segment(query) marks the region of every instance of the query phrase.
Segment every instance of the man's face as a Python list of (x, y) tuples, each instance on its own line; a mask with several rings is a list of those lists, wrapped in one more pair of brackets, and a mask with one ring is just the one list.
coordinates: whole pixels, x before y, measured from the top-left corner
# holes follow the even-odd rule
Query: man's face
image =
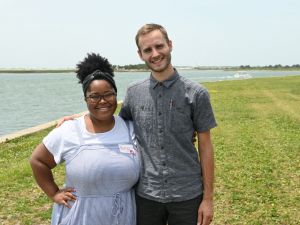
[(162, 33), (158, 30), (155, 30), (139, 37), (139, 48), (138, 52), (140, 57), (152, 71), (157, 72), (164, 72), (171, 64), (171, 59), (172, 43), (171, 41), (167, 42)]

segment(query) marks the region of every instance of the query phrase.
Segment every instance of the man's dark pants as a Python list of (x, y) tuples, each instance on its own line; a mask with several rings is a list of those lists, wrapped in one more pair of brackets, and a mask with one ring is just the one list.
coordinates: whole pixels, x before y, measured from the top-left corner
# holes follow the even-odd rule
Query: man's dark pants
[(202, 200), (202, 195), (196, 198), (190, 200), (178, 202), (162, 203), (155, 201), (149, 200), (136, 195), (137, 213), (137, 225), (166, 225), (168, 222), (168, 225), (196, 225), (197, 223), (198, 211), (200, 204)]

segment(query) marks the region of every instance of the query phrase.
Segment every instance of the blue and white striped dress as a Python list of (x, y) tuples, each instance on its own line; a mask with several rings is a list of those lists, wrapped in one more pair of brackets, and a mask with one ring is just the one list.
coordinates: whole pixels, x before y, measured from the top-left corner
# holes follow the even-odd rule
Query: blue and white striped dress
[(79, 146), (63, 156), (66, 163), (66, 178), (65, 183), (66, 187), (75, 187), (77, 199), (75, 202), (69, 202), (72, 206), (70, 209), (62, 205), (55, 204), (53, 208), (52, 217), (52, 224), (59, 225), (136, 225), (136, 214), (135, 199), (133, 187), (137, 181), (139, 176), (139, 166), (138, 153), (133, 143), (129, 130), (124, 129), (124, 121), (120, 118), (116, 116), (116, 121), (115, 128), (122, 125), (123, 129), (119, 129), (116, 133), (121, 132), (126, 132), (128, 137), (125, 142), (124, 139), (117, 136), (111, 138), (116, 140), (123, 139), (119, 144), (113, 143), (87, 144), (82, 135), (82, 129), (79, 125), (79, 121), (73, 121), (79, 142)]

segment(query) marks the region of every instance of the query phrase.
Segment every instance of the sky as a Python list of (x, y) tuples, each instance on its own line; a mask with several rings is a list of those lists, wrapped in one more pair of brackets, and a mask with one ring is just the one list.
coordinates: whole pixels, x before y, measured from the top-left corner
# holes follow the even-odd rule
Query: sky
[(280, 64), (285, 65), (300, 64), (300, 0), (153, 0), (149, 1), (141, 0), (105, 0), (53, 0), (49, 1), (33, 0), (0, 0), (0, 68), (74, 68), (87, 54), (92, 52), (99, 53), (105, 57), (114, 65), (123, 65), (143, 63), (138, 56), (134, 38), (137, 31), (141, 26), (147, 23), (158, 23), (165, 27), (173, 44), (172, 61), (173, 66), (237, 66), (244, 65), (259, 66)]

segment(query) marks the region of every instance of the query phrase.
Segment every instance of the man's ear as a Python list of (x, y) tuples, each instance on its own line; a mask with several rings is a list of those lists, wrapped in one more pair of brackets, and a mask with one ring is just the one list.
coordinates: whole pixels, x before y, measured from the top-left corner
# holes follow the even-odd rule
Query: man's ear
[(173, 46), (171, 39), (170, 41), (169, 39), (168, 45), (170, 49), (171, 52), (173, 48)]
[(137, 51), (139, 56), (142, 61), (144, 61), (142, 57), (142, 54), (140, 50), (138, 49)]

